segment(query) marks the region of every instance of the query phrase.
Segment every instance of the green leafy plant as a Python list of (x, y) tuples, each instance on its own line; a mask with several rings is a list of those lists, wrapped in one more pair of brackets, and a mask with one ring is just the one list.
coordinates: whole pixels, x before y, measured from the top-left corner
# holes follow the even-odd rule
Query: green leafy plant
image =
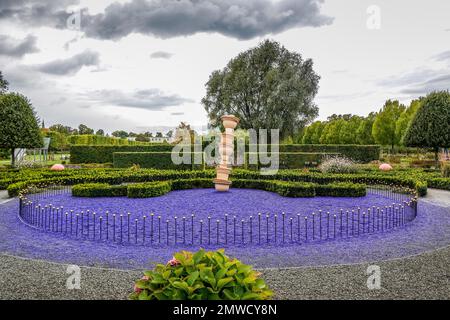
[(195, 253), (184, 251), (178, 252), (166, 265), (158, 264), (154, 270), (145, 272), (143, 277), (135, 283), (134, 291), (129, 298), (135, 300), (262, 300), (269, 299), (273, 293), (268, 288), (264, 280), (260, 278), (260, 273), (254, 271), (252, 267), (243, 263), (237, 259), (232, 259), (225, 255), (224, 250), (211, 251), (207, 252), (202, 249)]

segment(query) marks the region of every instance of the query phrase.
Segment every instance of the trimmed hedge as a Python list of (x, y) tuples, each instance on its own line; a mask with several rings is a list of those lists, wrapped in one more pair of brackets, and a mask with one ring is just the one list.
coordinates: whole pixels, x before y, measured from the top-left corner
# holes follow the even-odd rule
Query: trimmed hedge
[(127, 196), (130, 198), (144, 198), (155, 197), (163, 195), (171, 191), (171, 185), (170, 181), (160, 181), (156, 182), (152, 182), (128, 185), (127, 192)]
[(432, 188), (447, 190), (449, 190), (450, 192), (450, 178), (435, 178), (433, 179), (429, 179), (428, 182), (428, 186)]
[[(335, 153), (319, 153), (297, 152), (286, 152), (284, 153), (278, 153), (278, 164), (272, 164), (272, 166), (277, 165), (279, 169), (297, 169), (307, 167), (314, 167), (319, 165), (323, 160), (327, 156), (337, 156), (341, 154)], [(250, 156), (259, 155), (256, 153), (246, 153), (245, 158), (245, 163), (244, 167), (247, 169), (257, 170), (266, 167), (270, 166), (266, 164), (261, 164), (258, 156), (258, 164), (250, 164), (249, 161)], [(270, 155), (267, 156), (270, 157)]]
[[(332, 145), (310, 144), (279, 144), (279, 153), (317, 153), (336, 154), (340, 154), (346, 157), (358, 162), (367, 163), (374, 160), (379, 160), (380, 156), (381, 147), (378, 145)], [(246, 147), (246, 151), (250, 151), (250, 146), (248, 146), (248, 150)], [(268, 146), (267, 150), (270, 151), (270, 146)]]
[(448, 178), (450, 178), (450, 163), (444, 163), (442, 166), (442, 176)]
[[(132, 183), (186, 179), (208, 179), (210, 184), (206, 187), (213, 186), (211, 181), (215, 176), (215, 170), (159, 170), (145, 169), (135, 170), (113, 169), (68, 169), (61, 172), (56, 172), (48, 170), (22, 170), (13, 176), (8, 173), (4, 176), (0, 175), (3, 179), (3, 187), (7, 189), (10, 197), (17, 196), (20, 190), (33, 185), (73, 185), (83, 183), (106, 183), (114, 185), (125, 183)], [(368, 184), (377, 184), (398, 185), (416, 190), (421, 196), (426, 195), (427, 181), (434, 181), (439, 175), (413, 171), (395, 171), (387, 173), (372, 171), (356, 174), (325, 174), (318, 172), (306, 172), (298, 170), (281, 170), (275, 175), (271, 176), (263, 175), (255, 171), (236, 169), (231, 177), (236, 180), (240, 179), (249, 180), (274, 180), (304, 182), (309, 182), (321, 184), (327, 184), (335, 182), (348, 182)], [(439, 184), (445, 187), (445, 179)], [(436, 183), (432, 185), (437, 189)]]
[(322, 185), (318, 184), (315, 185), (316, 195), (318, 196), (341, 197), (362, 197), (366, 195), (366, 186), (362, 184), (358, 184), (346, 182), (335, 182), (337, 183), (326, 184)]
[[(108, 163), (113, 162), (113, 153), (118, 152), (171, 152), (174, 145), (166, 144), (154, 144), (152, 145), (126, 145), (122, 146), (102, 145), (72, 145), (70, 148), (71, 163)], [(379, 160), (380, 156), (380, 146), (374, 145), (311, 145), (289, 144), (278, 145), (279, 153), (306, 153), (329, 154), (340, 154), (356, 161), (366, 163), (375, 160)], [(202, 146), (203, 150), (207, 145), (216, 143), (214, 142), (204, 142)], [(246, 145), (245, 150), (246, 153), (251, 152), (250, 145)], [(271, 146), (266, 149), (270, 152)], [(192, 145), (192, 151), (194, 151)]]
[[(97, 183), (92, 183), (77, 185), (72, 188), (72, 195), (83, 197), (106, 197), (127, 196), (130, 198), (145, 198), (161, 196), (173, 190), (179, 190), (199, 188), (209, 188), (213, 187), (213, 182), (209, 179), (203, 179), (181, 179), (170, 181), (158, 181), (125, 185), (112, 185)], [(258, 189), (277, 193), (282, 196), (289, 197), (304, 197), (325, 196), (356, 197), (366, 196), (366, 188), (364, 184), (341, 183), (333, 183), (325, 185), (319, 185), (314, 183), (271, 180), (248, 180), (238, 179), (233, 181), (233, 187), (237, 188)]]
[(171, 152), (173, 147), (172, 145), (168, 144), (155, 144), (153, 145), (132, 145), (134, 146), (126, 145), (121, 146), (101, 145), (72, 145), (70, 148), (70, 155), (71, 163), (113, 163), (113, 154), (116, 152)]
[[(191, 164), (185, 164), (175, 165), (171, 158), (171, 152), (117, 152), (113, 154), (113, 166), (116, 168), (128, 168), (134, 165), (138, 165), (142, 168), (165, 169), (181, 170), (198, 169), (202, 169), (203, 167), (203, 153), (192, 153), (189, 155), (191, 160)], [(200, 164), (194, 164), (194, 158), (196, 155), (201, 157), (202, 163)]]
[(127, 185), (111, 185), (104, 183), (88, 183), (86, 184), (82, 184), (76, 185), (72, 187), (72, 195), (78, 197), (110, 197), (127, 196)]

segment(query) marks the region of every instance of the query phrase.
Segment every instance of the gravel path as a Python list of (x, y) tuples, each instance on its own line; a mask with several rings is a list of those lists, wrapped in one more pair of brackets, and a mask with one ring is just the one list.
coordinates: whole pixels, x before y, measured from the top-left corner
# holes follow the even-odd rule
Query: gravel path
[[(369, 290), (366, 284), (368, 276), (366, 272), (369, 263), (329, 266), (277, 269), (279, 268), (263, 269), (263, 277), (276, 294), (275, 299), (450, 299), (450, 245), (412, 256), (389, 260), (377, 259), (369, 265), (379, 265), (381, 272), (381, 290)], [(81, 289), (66, 289), (67, 264), (60, 264), (51, 262), (27, 259), (6, 255), (0, 255), (0, 299), (126, 299), (132, 288), (133, 281), (141, 276), (141, 270), (127, 270), (81, 267)], [(450, 213), (450, 192), (429, 190), (429, 195), (423, 201), (433, 204)]]
[[(368, 276), (366, 272), (368, 264), (281, 269), (269, 269), (261, 270), (264, 278), (275, 293), (275, 299), (450, 299), (450, 246), (430, 253), (425, 253), (417, 256), (389, 261), (377, 262), (370, 264), (379, 266), (381, 271), (381, 289), (375, 290), (369, 290), (366, 283)], [(67, 265), (51, 263), (43, 261), (31, 260), (8, 256), (0, 256), (0, 299), (126, 299), (132, 288), (133, 281), (141, 276), (141, 271), (137, 271), (81, 267), (81, 290), (74, 289), (70, 290), (66, 288), (67, 272)]]

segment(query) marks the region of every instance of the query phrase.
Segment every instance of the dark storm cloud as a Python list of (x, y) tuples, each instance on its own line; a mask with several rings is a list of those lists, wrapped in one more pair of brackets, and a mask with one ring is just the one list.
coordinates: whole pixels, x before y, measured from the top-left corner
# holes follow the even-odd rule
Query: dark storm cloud
[(71, 75), (77, 73), (84, 66), (97, 66), (99, 63), (99, 53), (87, 50), (70, 58), (57, 60), (36, 66), (36, 69), (44, 73), (55, 75)]
[(66, 11), (69, 6), (78, 4), (79, 0), (57, 0), (59, 1), (51, 0), (0, 0), (0, 19), (6, 19), (14, 21), (20, 24), (24, 24), (34, 26), (44, 26), (62, 28), (66, 26), (67, 19), (71, 14), (66, 12)]
[(173, 55), (173, 54), (168, 52), (162, 51), (156, 51), (158, 52), (154, 52), (149, 56), (153, 59), (159, 59), (157, 58), (166, 59), (170, 59)]
[(146, 90), (140, 90), (130, 93), (117, 90), (100, 90), (92, 92), (88, 95), (88, 99), (100, 103), (123, 107), (127, 107), (143, 109), (155, 111), (162, 110), (167, 107), (180, 105), (187, 102), (192, 102), (192, 100), (184, 98), (174, 94), (166, 94), (157, 89), (148, 89)]
[(0, 35), (0, 55), (8, 56), (13, 57), (19, 58), (29, 53), (39, 52), (39, 50), (36, 46), (36, 42), (37, 38), (33, 35), (29, 35), (23, 39), (18, 39), (10, 37), (6, 35)]
[[(398, 88), (400, 93), (407, 94), (412, 94), (419, 95), (426, 94), (433, 91), (446, 90), (450, 90), (450, 74), (447, 69), (439, 69), (437, 70), (433, 69), (421, 68), (405, 74), (393, 77), (389, 79), (378, 82), (378, 85), (387, 88)], [(436, 59), (437, 60), (445, 60), (443, 59)]]
[(163, 38), (192, 35), (201, 32), (215, 32), (228, 36), (240, 39), (249, 39), (259, 36), (279, 33), (291, 28), (307, 26), (317, 27), (331, 23), (333, 19), (320, 13), (320, 4), (323, 0), (282, 0), (275, 2), (268, 0), (157, 0), (151, 1), (134, 0), (123, 4), (115, 3), (107, 7), (104, 13), (83, 17), (82, 22), (82, 28), (88, 36), (101, 39), (119, 39), (133, 33), (148, 34)]

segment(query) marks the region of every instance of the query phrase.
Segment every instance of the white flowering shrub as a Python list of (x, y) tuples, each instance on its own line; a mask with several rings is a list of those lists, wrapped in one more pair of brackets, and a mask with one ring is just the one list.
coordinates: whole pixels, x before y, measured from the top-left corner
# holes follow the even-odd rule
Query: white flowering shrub
[(358, 166), (355, 162), (350, 159), (343, 157), (327, 157), (321, 164), (319, 168), (322, 173), (356, 173), (360, 170)]

